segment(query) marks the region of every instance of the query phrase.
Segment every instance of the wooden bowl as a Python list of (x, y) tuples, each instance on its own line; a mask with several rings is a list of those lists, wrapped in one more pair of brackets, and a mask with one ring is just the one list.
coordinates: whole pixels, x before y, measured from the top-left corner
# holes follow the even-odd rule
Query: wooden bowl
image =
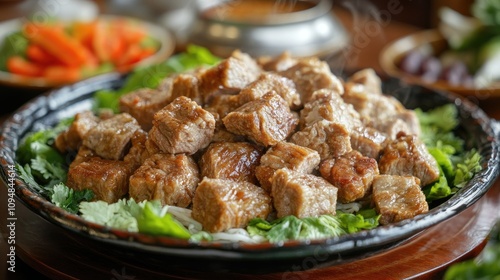
[(466, 87), (453, 85), (443, 80), (439, 80), (435, 82), (428, 82), (418, 76), (404, 72), (399, 66), (399, 62), (411, 51), (418, 49), (427, 45), (431, 47), (433, 54), (439, 54), (448, 49), (448, 45), (445, 39), (438, 30), (433, 29), (415, 33), (397, 40), (390, 43), (382, 50), (380, 58), (380, 63), (383, 70), (392, 77), (396, 77), (410, 84), (415, 84), (438, 90), (444, 90), (471, 97), (475, 97), (479, 99), (483, 99), (494, 96), (500, 96), (500, 85), (482, 88)]

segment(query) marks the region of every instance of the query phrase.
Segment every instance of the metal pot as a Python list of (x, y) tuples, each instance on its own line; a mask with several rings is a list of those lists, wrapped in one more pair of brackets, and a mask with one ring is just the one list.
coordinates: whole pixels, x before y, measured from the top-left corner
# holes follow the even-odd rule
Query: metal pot
[[(215, 54), (224, 57), (228, 56), (233, 50), (238, 49), (255, 57), (265, 55), (270, 56), (277, 55), (287, 50), (295, 57), (320, 56), (337, 53), (347, 45), (348, 41), (347, 33), (331, 11), (332, 3), (328, 0), (291, 1), (288, 5), (307, 4), (306, 9), (295, 10), (291, 9), (290, 12), (282, 12), (264, 11), (263, 7), (246, 10), (243, 16), (237, 17), (234, 12), (235, 7), (246, 1), (236, 0), (234, 1), (217, 1), (199, 8), (196, 18), (190, 29), (188, 37), (188, 43), (205, 46)], [(252, 4), (256, 7), (260, 4), (272, 2), (276, 6), (282, 1), (246, 0), (247, 5)], [(212, 9), (218, 9), (224, 13), (214, 13)]]

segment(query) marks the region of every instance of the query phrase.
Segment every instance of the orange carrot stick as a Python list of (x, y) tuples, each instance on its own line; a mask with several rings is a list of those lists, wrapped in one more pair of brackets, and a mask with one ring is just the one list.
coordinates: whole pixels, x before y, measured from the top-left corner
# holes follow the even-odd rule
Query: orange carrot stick
[(81, 77), (81, 73), (79, 69), (74, 67), (56, 66), (49, 66), (51, 67), (47, 67), (43, 73), (43, 77), (49, 81), (53, 82), (62, 83), (68, 83), (78, 81)]
[(93, 20), (95, 21), (85, 22), (77, 22), (73, 23), (72, 28), (72, 33), (74, 38), (81, 44), (88, 48), (90, 48), (92, 44), (92, 37), (96, 27), (97, 21)]
[(38, 64), (46, 65), (55, 64), (59, 62), (54, 56), (47, 52), (42, 48), (40, 46), (33, 44), (31, 44), (27, 47), (26, 52), (27, 58), (31, 61)]
[(24, 32), (28, 39), (42, 47), (46, 51), (59, 59), (63, 63), (69, 66), (80, 66), (84, 64), (87, 57), (84, 50), (84, 47), (78, 43), (75, 39), (68, 37), (60, 28), (53, 28), (48, 25), (28, 23), (24, 27)]
[(34, 77), (38, 77), (42, 75), (44, 70), (42, 66), (30, 62), (23, 58), (19, 56), (13, 56), (9, 58), (8, 59), (6, 65), (7, 66), (7, 70), (12, 73), (24, 76)]

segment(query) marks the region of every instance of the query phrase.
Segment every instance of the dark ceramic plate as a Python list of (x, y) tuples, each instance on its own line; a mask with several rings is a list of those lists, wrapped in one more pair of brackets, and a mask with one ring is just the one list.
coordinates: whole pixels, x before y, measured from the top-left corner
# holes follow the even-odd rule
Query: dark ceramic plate
[[(210, 270), (255, 273), (286, 271), (293, 267), (307, 268), (303, 262), (314, 263), (314, 267), (328, 266), (367, 257), (398, 245), (433, 225), (437, 224), (454, 216), (470, 206), (486, 193), (499, 173), (500, 143), (500, 124), (488, 118), (486, 114), (475, 105), (453, 94), (433, 91), (420, 87), (401, 84), (398, 80), (389, 80), (384, 83), (385, 92), (398, 98), (407, 107), (428, 109), (448, 103), (453, 103), (458, 107), (461, 123), (457, 132), (466, 140), (467, 148), (475, 148), (481, 153), (483, 170), (479, 173), (464, 187), (449, 199), (434, 207), (426, 214), (394, 224), (345, 236), (313, 241), (292, 241), (279, 244), (269, 244), (208, 243), (193, 244), (183, 240), (165, 237), (160, 237), (118, 230), (88, 222), (55, 206), (18, 179), (15, 183), (15, 192), (18, 198), (34, 212), (60, 227), (67, 229), (66, 233), (91, 248), (132, 259), (136, 263), (155, 264), (159, 267), (193, 264), (199, 270)], [(92, 95), (97, 90), (121, 87), (126, 77), (115, 74), (98, 77), (56, 90), (32, 100), (19, 109), (3, 124), (0, 142), (1, 174), (4, 181), (8, 182), (9, 166), (15, 165), (15, 152), (21, 139), (29, 132), (54, 125), (60, 120), (92, 107)]]

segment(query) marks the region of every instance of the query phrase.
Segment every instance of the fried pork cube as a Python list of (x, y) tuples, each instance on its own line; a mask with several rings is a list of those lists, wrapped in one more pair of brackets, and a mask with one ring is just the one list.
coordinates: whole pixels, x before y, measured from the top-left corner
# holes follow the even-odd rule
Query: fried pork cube
[(243, 88), (257, 79), (261, 72), (261, 70), (255, 61), (248, 55), (235, 50), (229, 58), (225, 59), (215, 66), (212, 67), (200, 74), (200, 79), (199, 90), (202, 94), (204, 103), (208, 103), (215, 96), (222, 94), (236, 94)]
[(378, 166), (376, 160), (372, 158), (366, 157), (357, 151), (354, 150), (334, 159), (328, 159), (322, 162), (319, 169), (322, 177), (338, 188), (338, 201), (344, 203), (348, 203), (356, 201), (366, 196), (371, 190), (371, 186), (374, 176), (379, 174)]
[(261, 157), (260, 164), (255, 170), (255, 174), (260, 183), (260, 186), (271, 194), (272, 184), (271, 180), (276, 170), (283, 168), (287, 168), (293, 171), (304, 173), (312, 173), (315, 168), (320, 164), (320, 155), (314, 150), (291, 143), (287, 142), (280, 142), (269, 148), (263, 156)]
[(350, 137), (349, 132), (344, 125), (322, 120), (295, 133), (291, 136), (290, 141), (292, 143), (315, 150), (319, 153), (321, 160), (338, 157), (352, 150), (350, 142)]
[(377, 123), (374, 125), (374, 129), (378, 130), (378, 131), (387, 135), (388, 139), (392, 140), (396, 139), (398, 134), (400, 133), (409, 134), (413, 134), (418, 135), (414, 133), (413, 133), (411, 129), (407, 123), (401, 119), (400, 119), (395, 116), (391, 116), (386, 119)]
[(331, 71), (327, 63), (316, 57), (313, 57), (299, 60), (296, 64), (285, 70), (279, 72), (279, 74), (290, 79), (294, 82), (298, 92), (301, 96), (301, 101), (303, 104), (307, 103), (315, 91), (321, 89), (331, 89), (342, 95), (344, 91), (342, 83)]
[(262, 151), (254, 145), (246, 142), (220, 142), (216, 143), (211, 143), (203, 154), (199, 162), (199, 165), (202, 177), (205, 177), (217, 179), (227, 179), (237, 181), (245, 181), (256, 184), (257, 180), (255, 176), (255, 169), (259, 163), (262, 155)]
[(224, 94), (213, 97), (209, 103), (205, 105), (204, 109), (215, 115), (217, 113), (217, 120), (222, 120), (226, 115), (235, 110), (241, 106), (238, 95), (233, 95)]
[(418, 117), (415, 112), (416, 111), (404, 109), (406, 110), (403, 110), (397, 114), (395, 116), (396, 119), (401, 120), (406, 124), (409, 132), (409, 133), (406, 134), (413, 134), (419, 136), (420, 136), (421, 132), (420, 127), (420, 122)]
[(358, 84), (350, 84), (345, 87), (345, 94), (342, 96), (345, 102), (353, 105), (354, 109), (359, 113), (361, 120), (366, 126), (374, 128), (387, 135), (393, 140), (399, 131), (408, 134), (412, 134), (419, 135), (420, 131), (420, 127), (418, 119), (414, 112), (405, 108), (398, 100), (393, 97), (380, 94), (375, 94), (368, 92), (364, 85)]
[(382, 150), (379, 161), (379, 169), (381, 174), (385, 174), (407, 176), (414, 176), (420, 179), (421, 186), (425, 186), (436, 181), (439, 177), (439, 171), (437, 163), (433, 156), (428, 151), (425, 145), (417, 136), (400, 134), (397, 139), (392, 141)]
[(212, 142), (243, 142), (247, 139), (243, 136), (235, 134), (231, 132), (227, 131), (227, 130), (223, 125), (221, 126), (216, 128), (214, 135), (212, 139)]
[(360, 84), (364, 85), (367, 91), (371, 93), (378, 94), (382, 94), (382, 83), (380, 78), (372, 68), (366, 68), (355, 73), (348, 78), (347, 82), (352, 83)]
[(290, 170), (285, 167), (276, 171), (272, 180), (272, 194), (274, 206), (277, 212), (277, 217), (279, 218), (290, 215), (293, 215), (299, 218), (310, 217), (314, 217), (326, 214), (330, 214), (334, 215), (336, 211), (337, 195), (338, 189), (323, 178), (310, 174), (306, 174)]
[(152, 126), (153, 115), (158, 111), (170, 103), (171, 99), (171, 91), (162, 91), (155, 89), (143, 88), (121, 96), (119, 102), (119, 111), (128, 113), (136, 119), (144, 131), (148, 131)]
[(190, 73), (182, 73), (177, 75), (173, 78), (172, 89), (172, 96), (171, 101), (178, 97), (183, 96), (187, 97), (194, 101), (201, 106), (203, 106), (203, 98), (199, 90), (199, 77), (197, 72)]
[(84, 111), (86, 112), (77, 113), (75, 116), (73, 121), (67, 130), (59, 134), (56, 138), (54, 143), (56, 148), (59, 152), (64, 153), (70, 151), (77, 151), (81, 145), (84, 137), (88, 131), (97, 125), (100, 120), (92, 111)]
[(94, 200), (101, 200), (109, 203), (113, 203), (124, 197), (128, 191), (128, 180), (131, 173), (131, 169), (129, 164), (122, 161), (104, 159), (97, 157), (92, 157), (78, 164), (72, 165), (68, 171), (66, 185), (69, 187), (78, 191), (88, 189), (92, 190), (94, 194)]
[(429, 209), (425, 196), (420, 187), (420, 183), (418, 178), (411, 176), (387, 175), (378, 175), (374, 177), (372, 185), (372, 198), (377, 211), (381, 216), (379, 220), (380, 224), (385, 225), (397, 222), (414, 217), (420, 214), (427, 213)]
[(127, 113), (122, 113), (116, 115), (111, 118), (101, 121), (98, 124), (88, 131), (83, 140), (83, 144), (95, 151), (97, 155), (105, 159), (116, 160), (122, 160), (130, 147), (132, 137), (137, 130), (141, 129), (136, 119)]
[(271, 197), (261, 188), (248, 182), (240, 182), (224, 179), (213, 179), (205, 177), (199, 184), (196, 190), (192, 207), (192, 217), (201, 223), (204, 230), (214, 233), (224, 231), (231, 228), (242, 228), (246, 226), (251, 219), (256, 218), (266, 219), (272, 209)]
[(325, 120), (344, 125), (349, 131), (356, 127), (362, 126), (359, 114), (354, 109), (351, 104), (347, 104), (337, 92), (331, 89), (321, 89), (314, 92), (309, 101), (305, 104), (303, 109), (300, 112), (300, 127), (303, 128), (312, 125), (316, 122)]
[(70, 169), (75, 166), (81, 163), (89, 160), (94, 157), (99, 157), (94, 151), (87, 147), (83, 145), (81, 145), (75, 157), (71, 163), (69, 167)]
[(149, 136), (154, 143), (158, 146), (161, 151), (172, 154), (183, 153), (193, 154), (202, 148), (207, 147), (213, 136), (215, 128), (215, 120), (213, 115), (207, 111), (203, 109), (195, 102), (186, 97), (181, 96), (172, 101), (171, 103), (156, 113), (153, 120), (153, 127), (149, 132)]
[(148, 136), (146, 132), (141, 129), (136, 131), (133, 135), (131, 139), (131, 146), (128, 153), (124, 156), (124, 162), (128, 163), (132, 166), (133, 170), (137, 169), (146, 159), (157, 152), (156, 150), (152, 152), (148, 151), (147, 146)]
[(260, 98), (270, 91), (274, 91), (284, 99), (292, 110), (298, 109), (301, 105), (300, 96), (297, 91), (293, 82), (289, 79), (272, 72), (265, 72), (260, 75), (258, 79), (242, 89), (238, 95), (240, 103), (242, 105), (248, 102), (256, 100)]
[(351, 146), (353, 150), (357, 150), (363, 155), (378, 160), (380, 153), (385, 146), (390, 141), (387, 135), (373, 128), (361, 126), (360, 127), (356, 127), (351, 130), (350, 133)]
[(285, 100), (273, 91), (265, 95), (260, 99), (249, 102), (229, 114), (223, 118), (223, 122), (228, 131), (239, 135), (243, 135), (255, 142), (264, 146), (271, 146), (287, 138), (294, 130), (299, 120), (291, 113)]
[(215, 119), (216, 119), (216, 125), (214, 135), (211, 141), (214, 142), (244, 142), (247, 140), (244, 136), (235, 134), (227, 130), (222, 121), (219, 114), (210, 110), (215, 109), (217, 108), (207, 108), (207, 110), (213, 114)]
[(164, 205), (172, 205), (182, 207), (186, 207), (190, 205), (196, 188), (200, 180), (198, 167), (195, 161), (189, 156), (185, 154), (176, 154), (178, 155), (160, 153), (151, 156), (130, 176), (129, 185), (129, 193), (130, 197), (137, 201), (150, 200), (158, 200)]
[(292, 57), (290, 51), (286, 51), (275, 57), (268, 57), (270, 56), (264, 57), (259, 57), (257, 60), (258, 64), (260, 65), (263, 70), (268, 71), (277, 72), (286, 70), (297, 63), (297, 59), (296, 59)]

